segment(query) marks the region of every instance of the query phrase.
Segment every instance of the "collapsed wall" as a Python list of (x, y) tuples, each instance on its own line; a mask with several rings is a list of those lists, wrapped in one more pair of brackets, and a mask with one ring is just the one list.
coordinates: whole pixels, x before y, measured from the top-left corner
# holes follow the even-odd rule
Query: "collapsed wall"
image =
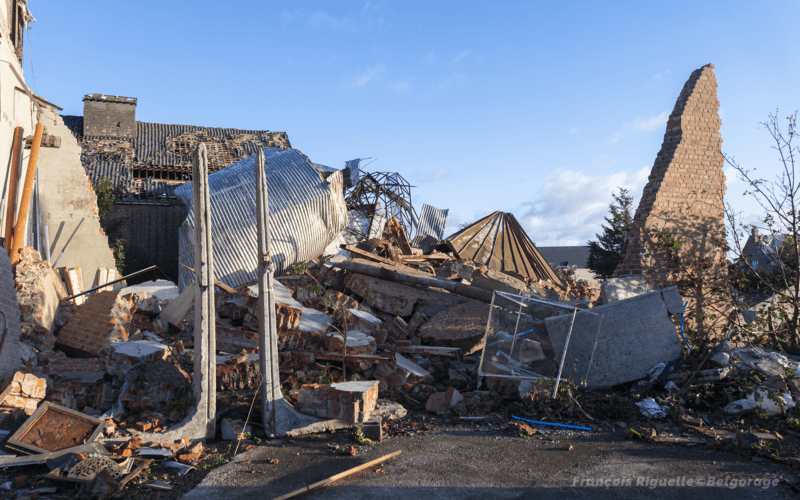
[[(80, 267), (84, 285), (87, 289), (96, 284), (97, 270), (101, 267), (114, 269), (115, 261), (106, 236), (101, 227), (96, 204), (96, 195), (81, 163), (81, 149), (75, 138), (63, 122), (62, 118), (53, 112), (42, 112), (41, 120), (49, 134), (61, 138), (60, 148), (44, 147), (40, 149), (38, 163), (42, 224), (48, 226), (51, 263), (63, 252), (57, 267)], [(67, 244), (73, 232), (75, 237)]]
[[(681, 91), (667, 124), (664, 139), (636, 212), (633, 226), (627, 237), (625, 255), (615, 272), (615, 277), (642, 276), (648, 285), (655, 290), (679, 284), (682, 296), (690, 302), (687, 318), (705, 318), (698, 331), (709, 331), (725, 323), (728, 310), (712, 292), (712, 288), (721, 282), (726, 271), (723, 245), (725, 240), (724, 211), (725, 177), (722, 170), (724, 159), (720, 150), (722, 140), (720, 134), (719, 102), (716, 96), (717, 83), (711, 63), (693, 72)], [(670, 239), (678, 243), (673, 252), (668, 249)], [(689, 267), (697, 267), (696, 279), (687, 271)], [(704, 259), (706, 263), (700, 264), (694, 256)]]

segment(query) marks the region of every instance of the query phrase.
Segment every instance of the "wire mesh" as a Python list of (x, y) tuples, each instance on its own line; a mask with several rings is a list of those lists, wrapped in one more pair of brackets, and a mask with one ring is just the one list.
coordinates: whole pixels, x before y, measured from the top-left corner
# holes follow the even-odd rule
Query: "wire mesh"
[[(602, 322), (602, 315), (568, 305), (502, 292), (494, 291), (479, 369), (480, 376), (520, 379), (555, 379), (554, 395), (562, 376), (580, 382), (587, 379), (591, 365), (591, 359)], [(589, 338), (595, 344), (583, 351), (590, 354), (583, 359), (567, 359), (567, 352), (573, 332), (574, 320), (579, 311), (590, 319), (588, 324)], [(585, 342), (586, 336), (580, 335)]]

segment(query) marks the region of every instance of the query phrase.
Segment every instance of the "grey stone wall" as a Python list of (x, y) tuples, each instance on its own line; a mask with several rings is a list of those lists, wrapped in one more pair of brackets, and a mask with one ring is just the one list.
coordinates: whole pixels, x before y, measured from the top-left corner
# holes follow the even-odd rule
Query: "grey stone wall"
[[(22, 368), (19, 347), (21, 325), (20, 320), (21, 315), (15, 289), (15, 282), (7, 252), (0, 247), (0, 309), (5, 317), (6, 326), (5, 337), (0, 354), (0, 380), (12, 374)], [(3, 338), (2, 318), (0, 318), (0, 339)]]
[[(189, 213), (186, 207), (178, 202), (167, 205), (158, 205), (139, 203), (134, 204), (117, 202), (108, 214), (102, 218), (102, 224), (109, 238), (109, 243), (113, 245), (117, 238), (125, 240), (123, 245), (125, 256), (125, 272), (130, 273), (156, 264), (176, 284), (178, 279), (179, 227)], [(149, 272), (142, 276), (142, 280), (154, 279)], [(134, 284), (138, 280), (134, 278), (128, 284)], [(164, 279), (161, 274), (158, 279)]]
[(125, 138), (136, 138), (135, 104), (128, 103), (94, 101), (86, 99), (84, 103), (84, 136), (103, 136)]

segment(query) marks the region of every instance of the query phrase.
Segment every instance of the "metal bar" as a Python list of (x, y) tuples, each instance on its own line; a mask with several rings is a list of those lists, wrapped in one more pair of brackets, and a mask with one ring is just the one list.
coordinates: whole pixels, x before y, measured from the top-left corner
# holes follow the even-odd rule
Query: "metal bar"
[(86, 218), (82, 218), (79, 222), (72, 234), (65, 244), (56, 260), (52, 265), (52, 268), (56, 268), (57, 264), (62, 256), (63, 256), (64, 252), (72, 240), (85, 219)]
[(557, 394), (557, 390), (560, 383), (560, 380), (569, 344), (570, 339), (574, 324), (575, 318), (579, 309), (575, 308), (565, 344), (564, 350), (562, 356), (561, 363), (560, 363), (558, 375), (556, 379), (553, 395), (552, 397), (555, 398)]
[(604, 320), (604, 315), (600, 315), (600, 318), (597, 332), (595, 336), (595, 340), (592, 352), (587, 369), (586, 375), (584, 379), (584, 383), (588, 385), (588, 378), (593, 361), (594, 356), (598, 342), (598, 340), (602, 326), (603, 318)]
[(35, 174), (35, 183), (34, 200), (35, 216), (33, 219), (33, 225), (36, 248), (40, 255), (42, 254), (41, 236), (40, 217), (41, 219), (40, 204), (40, 197), (39, 174), (38, 169)]
[(48, 225), (44, 224), (43, 229), (44, 234), (43, 236), (44, 246), (43, 244), (44, 251), (44, 255), (43, 253), (44, 260), (49, 262), (50, 258), (50, 251), (49, 234)]
[(68, 297), (63, 300), (70, 300), (83, 295), (90, 293), (99, 289), (105, 288), (106, 286), (111, 285), (132, 277), (157, 269), (158, 265), (154, 265), (145, 269), (138, 271), (122, 277), (115, 280), (92, 288), (75, 295)]
[(487, 347), (486, 343), (491, 323), (492, 313), (494, 310), (494, 302), (496, 294), (497, 293), (493, 293), (488, 317), (486, 329), (482, 343), (481, 350), (481, 356), (480, 363), (478, 369), (478, 374), (483, 373), (483, 369), (484, 359)]

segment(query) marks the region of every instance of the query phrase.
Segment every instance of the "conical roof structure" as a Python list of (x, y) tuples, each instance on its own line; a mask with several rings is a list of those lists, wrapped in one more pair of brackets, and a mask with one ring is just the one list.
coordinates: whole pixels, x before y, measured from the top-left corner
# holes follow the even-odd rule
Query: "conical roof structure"
[(513, 214), (497, 211), (446, 238), (447, 245), (461, 258), (468, 259), (498, 271), (511, 272), (537, 280), (550, 280), (557, 284), (562, 283), (535, 246), (516, 219)]

